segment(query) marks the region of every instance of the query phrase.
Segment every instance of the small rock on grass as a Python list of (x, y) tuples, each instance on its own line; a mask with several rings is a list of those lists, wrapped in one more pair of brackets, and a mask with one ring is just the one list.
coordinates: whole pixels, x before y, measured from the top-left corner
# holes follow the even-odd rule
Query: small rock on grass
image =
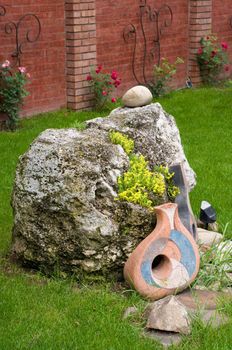
[(200, 228), (197, 229), (198, 237), (198, 243), (200, 246), (202, 251), (205, 251), (211, 248), (213, 244), (216, 244), (222, 241), (223, 237), (223, 235), (217, 232), (211, 231), (210, 231)]
[(222, 297), (227, 294), (203, 290), (192, 290), (188, 289), (176, 296), (169, 296), (153, 303), (149, 304), (145, 311), (145, 316), (148, 318), (145, 335), (149, 337), (158, 340), (165, 348), (173, 344), (178, 344), (182, 341), (181, 334), (189, 334), (191, 330), (191, 325), (195, 315), (199, 315), (200, 318), (205, 326), (209, 326), (216, 328), (228, 322), (229, 318), (223, 314), (219, 313), (216, 309), (217, 305), (217, 299)]
[(153, 303), (149, 307), (149, 313), (146, 328), (179, 333), (184, 334), (189, 334), (191, 330), (190, 325), (191, 325), (191, 321), (186, 308), (175, 296), (169, 296)]
[(158, 341), (165, 347), (167, 347), (173, 345), (177, 345), (181, 343), (182, 338), (180, 334), (172, 332), (161, 331), (155, 330), (149, 330), (145, 332), (144, 335), (150, 338), (154, 339)]
[(186, 308), (191, 309), (196, 309), (194, 310), (200, 309), (215, 310), (217, 306), (217, 300), (225, 294), (222, 293), (213, 291), (197, 289), (191, 289), (189, 288), (184, 291), (176, 296), (179, 302), (180, 302), (185, 305)]
[(213, 328), (217, 328), (229, 322), (229, 318), (225, 315), (220, 313), (216, 310), (203, 310), (200, 315), (200, 317), (205, 326), (210, 326)]

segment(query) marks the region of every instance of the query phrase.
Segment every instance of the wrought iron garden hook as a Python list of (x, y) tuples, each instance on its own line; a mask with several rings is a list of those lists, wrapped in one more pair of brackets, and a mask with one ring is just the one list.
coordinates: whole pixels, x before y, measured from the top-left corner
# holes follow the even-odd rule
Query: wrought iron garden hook
[[(172, 25), (173, 18), (173, 14), (172, 10), (170, 6), (166, 4), (162, 6), (157, 10), (153, 8), (147, 4), (147, 0), (140, 0), (139, 7), (139, 29), (132, 23), (131, 23), (124, 27), (123, 36), (125, 43), (131, 42), (133, 44), (132, 59), (132, 69), (133, 75), (135, 79), (139, 84), (143, 84), (148, 85), (149, 83), (146, 72), (146, 68), (148, 59), (154, 64), (155, 56), (157, 57), (157, 64), (160, 65), (160, 41), (163, 34), (164, 29)], [(139, 79), (139, 75), (136, 69), (136, 56), (138, 44), (138, 30), (141, 30), (143, 41), (143, 45), (144, 49), (143, 51), (142, 66), (141, 70), (142, 79)], [(146, 35), (144, 19), (147, 17), (148, 21), (154, 25), (153, 36), (152, 42), (153, 46), (148, 52), (148, 39)]]
[[(11, 21), (5, 24), (4, 28), (5, 32), (5, 34), (10, 35), (16, 34), (15, 35), (15, 49), (11, 56), (11, 57), (15, 59), (15, 63), (12, 65), (14, 66), (18, 65), (19, 67), (21, 64), (21, 56), (23, 53), (23, 46), (27, 43), (35, 43), (39, 38), (41, 31), (41, 24), (39, 18), (34, 14), (30, 13), (24, 15), (19, 18), (18, 22), (15, 22)], [(22, 26), (23, 23), (27, 23), (27, 20), (31, 20), (35, 23), (34, 24), (33, 28), (30, 28), (26, 30), (25, 34), (23, 39), (21, 40), (20, 34)], [(6, 9), (4, 6), (0, 5), (0, 16), (5, 16), (6, 14)]]
[(5, 16), (6, 12), (6, 8), (2, 5), (0, 5), (0, 16)]
[[(15, 50), (12, 54), (11, 56), (16, 59), (15, 65), (21, 65), (21, 56), (23, 53), (23, 45), (27, 43), (33, 43), (37, 41), (40, 35), (41, 31), (41, 24), (39, 19), (36, 15), (32, 14), (26, 14), (21, 17), (17, 23), (13, 22), (10, 22), (5, 25), (5, 33), (11, 35), (14, 31), (15, 33), (15, 46), (16, 44)], [(30, 28), (26, 31), (25, 35), (24, 40), (20, 41), (20, 31), (22, 23), (26, 23), (24, 22), (31, 17), (34, 20), (35, 26), (36, 31), (34, 33), (32, 28)]]

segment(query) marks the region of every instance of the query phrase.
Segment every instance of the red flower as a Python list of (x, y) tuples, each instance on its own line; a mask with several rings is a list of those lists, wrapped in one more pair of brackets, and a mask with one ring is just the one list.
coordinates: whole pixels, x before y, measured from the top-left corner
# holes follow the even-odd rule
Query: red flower
[(210, 63), (208, 61), (204, 61), (204, 64), (207, 65)]
[(230, 69), (230, 66), (229, 65), (225, 65), (224, 69), (227, 73)]
[(116, 88), (121, 84), (121, 80), (120, 79), (116, 79), (114, 83), (114, 85)]
[(102, 65), (99, 65), (96, 70), (95, 72), (98, 74), (100, 73), (102, 69)]
[(215, 56), (217, 53), (218, 52), (214, 50), (211, 52), (211, 56), (212, 58), (215, 57)]
[(228, 45), (227, 42), (223, 42), (222, 41), (221, 46), (223, 50), (227, 50), (228, 49)]
[(118, 77), (118, 73), (117, 72), (113, 70), (111, 74), (111, 78), (114, 80), (116, 80)]
[(208, 40), (211, 38), (208, 36), (205, 38)]
[(200, 47), (197, 52), (198, 55), (201, 55), (203, 53), (203, 49)]
[(87, 75), (86, 79), (87, 81), (91, 81), (92, 80), (92, 76), (91, 75)]
[(106, 91), (102, 91), (102, 95), (105, 96), (107, 95), (107, 92)]
[(112, 98), (111, 101), (111, 102), (115, 103), (116, 102), (116, 98)]

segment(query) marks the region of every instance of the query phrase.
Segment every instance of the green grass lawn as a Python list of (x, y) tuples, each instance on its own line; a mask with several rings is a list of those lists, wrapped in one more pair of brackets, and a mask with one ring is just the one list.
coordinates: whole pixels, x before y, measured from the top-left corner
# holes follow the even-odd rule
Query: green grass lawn
[[(16, 164), (19, 156), (26, 151), (29, 145), (39, 133), (48, 128), (60, 128), (72, 126), (75, 121), (81, 121), (99, 116), (99, 113), (89, 112), (73, 112), (59, 111), (23, 121), (19, 130), (14, 133), (0, 132), (0, 252), (1, 256), (0, 271), (0, 350), (80, 350), (139, 350), (162, 349), (158, 344), (142, 335), (143, 320), (138, 316), (122, 321), (123, 311), (129, 306), (136, 305), (141, 311), (146, 304), (135, 292), (125, 290), (116, 292), (112, 285), (104, 283), (95, 285), (79, 283), (73, 280), (62, 281), (58, 278), (47, 279), (39, 274), (28, 273), (9, 264), (4, 257), (9, 250), (11, 238), (12, 217), (10, 200)], [(226, 236), (232, 238), (231, 184), (232, 164), (232, 89), (219, 90), (213, 89), (201, 89), (175, 92), (159, 100), (164, 108), (175, 117), (180, 130), (183, 145), (190, 164), (197, 174), (198, 184), (190, 196), (194, 212), (198, 213), (201, 200), (208, 200), (216, 208), (221, 229), (227, 227)], [(232, 350), (232, 322), (215, 331), (210, 327), (205, 328), (196, 321), (191, 336), (184, 338), (182, 345), (170, 349), (175, 350)], [(223, 300), (222, 307), (232, 319), (232, 304)]]

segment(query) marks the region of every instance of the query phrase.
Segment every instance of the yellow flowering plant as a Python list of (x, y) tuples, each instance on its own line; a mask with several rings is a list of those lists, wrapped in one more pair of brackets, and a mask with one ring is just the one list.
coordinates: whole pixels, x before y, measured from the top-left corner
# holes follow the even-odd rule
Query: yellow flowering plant
[(129, 155), (133, 152), (134, 148), (134, 141), (128, 137), (128, 136), (116, 131), (112, 131), (111, 133), (110, 131), (110, 139), (113, 144), (117, 144), (121, 145), (124, 150), (125, 151), (127, 155)]
[(121, 176), (118, 177), (118, 195), (117, 200), (127, 201), (132, 203), (137, 204), (152, 210), (154, 206), (164, 201), (168, 197), (172, 201), (179, 193), (179, 188), (173, 184), (173, 179), (174, 173), (169, 173), (168, 167), (161, 166), (155, 167), (151, 172), (148, 162), (143, 155), (138, 156), (133, 153), (134, 147), (134, 141), (126, 135), (114, 131), (110, 133), (110, 140), (115, 144), (120, 144), (129, 157), (130, 165), (128, 171)]
[(150, 208), (154, 207), (158, 202), (161, 197), (165, 194), (166, 190), (165, 178), (162, 174), (158, 172), (154, 172), (150, 171), (148, 167), (148, 163), (142, 155), (139, 156), (133, 155), (130, 160), (130, 166), (129, 170), (122, 175), (118, 177), (118, 199), (126, 201), (141, 205), (145, 207)]

